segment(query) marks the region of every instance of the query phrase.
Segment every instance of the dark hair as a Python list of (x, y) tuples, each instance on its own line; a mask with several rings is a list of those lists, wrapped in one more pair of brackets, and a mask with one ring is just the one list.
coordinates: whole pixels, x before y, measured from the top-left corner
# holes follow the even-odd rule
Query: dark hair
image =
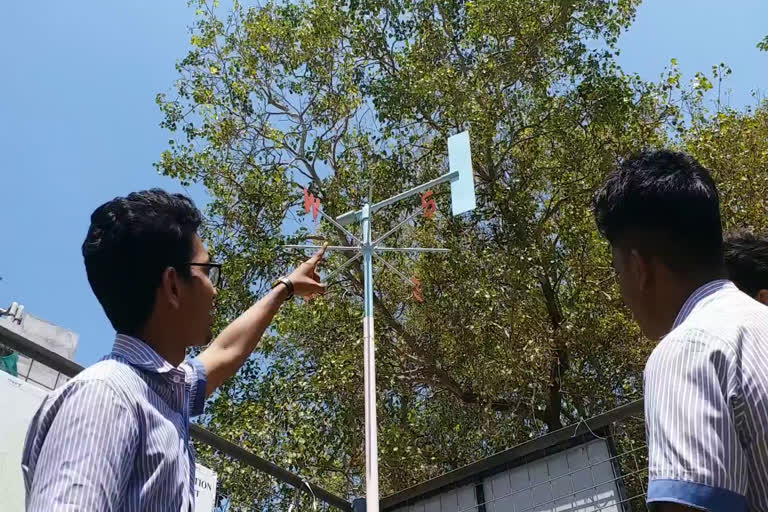
[(729, 277), (736, 285), (740, 289), (754, 298), (761, 289), (768, 289), (768, 237), (757, 235), (746, 231), (742, 231), (727, 236), (724, 245), (725, 262)]
[(180, 194), (170, 194), (160, 189), (151, 189), (116, 198), (98, 207), (91, 215), (91, 223), (82, 250), (88, 279), (93, 291), (113, 326), (118, 332), (136, 335), (149, 318), (154, 306), (155, 294), (164, 270), (169, 267), (177, 267), (182, 275), (189, 277), (188, 263), (192, 256), (194, 238), (201, 223), (201, 215), (191, 199)]
[(722, 272), (723, 245), (718, 193), (710, 172), (689, 155), (667, 150), (643, 152), (626, 160), (610, 174), (593, 199), (594, 214), (599, 231), (614, 245), (622, 245), (631, 240), (639, 251), (654, 255), (676, 272), (687, 275), (704, 272)]

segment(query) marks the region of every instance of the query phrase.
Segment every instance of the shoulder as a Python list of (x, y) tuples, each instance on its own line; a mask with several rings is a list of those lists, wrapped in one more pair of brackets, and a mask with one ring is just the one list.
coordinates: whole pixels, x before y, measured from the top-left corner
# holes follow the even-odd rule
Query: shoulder
[(665, 336), (652, 353), (646, 365), (645, 374), (646, 379), (651, 379), (655, 376), (666, 378), (670, 377), (670, 372), (678, 374), (683, 371), (708, 368), (716, 370), (718, 375), (738, 370), (741, 366), (743, 359), (753, 353), (755, 348), (768, 347), (768, 307), (735, 289), (730, 289), (719, 293), (698, 307), (678, 326)]
[(43, 439), (47, 437), (50, 429), (57, 424), (59, 431), (66, 432), (84, 428), (82, 424), (91, 422), (97, 418), (124, 418), (133, 418), (136, 414), (135, 402), (125, 387), (119, 384), (119, 379), (114, 379), (114, 371), (110, 372), (108, 368), (114, 364), (101, 362), (84, 370), (65, 384), (48, 394), (41, 404), (30, 426), (29, 435), (36, 439)]
[(179, 367), (184, 371), (187, 382), (193, 384), (202, 380), (204, 383), (207, 378), (207, 373), (204, 365), (198, 357), (184, 359), (186, 360)]
[(97, 400), (104, 396), (114, 398), (119, 405), (127, 406), (133, 402), (131, 397), (135, 395), (137, 389), (143, 384), (142, 380), (129, 365), (121, 361), (113, 359), (104, 359), (85, 369), (64, 385), (52, 392), (49, 396), (49, 402), (58, 402), (69, 399)]
[(669, 333), (656, 348), (661, 353), (681, 349), (696, 350), (707, 349), (722, 349), (739, 352), (743, 343), (763, 339), (768, 340), (768, 307), (735, 289), (729, 289), (719, 293), (694, 310), (687, 319)]
[(734, 288), (721, 291), (692, 313), (680, 327), (689, 329), (696, 328), (703, 330), (727, 342), (731, 342), (746, 337), (768, 337), (768, 307)]

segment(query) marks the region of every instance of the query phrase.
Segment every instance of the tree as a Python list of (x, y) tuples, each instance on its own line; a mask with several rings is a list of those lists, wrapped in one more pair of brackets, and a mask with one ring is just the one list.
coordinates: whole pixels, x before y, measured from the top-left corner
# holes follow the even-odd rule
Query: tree
[(768, 34), (765, 38), (757, 44), (757, 48), (760, 50), (764, 51), (768, 51)]
[(721, 198), (721, 209), (725, 230), (749, 229), (756, 232), (768, 234), (768, 222), (765, 199), (768, 195), (768, 101), (764, 100), (754, 107), (750, 107), (743, 111), (731, 108), (724, 108), (711, 113), (703, 106), (703, 102), (697, 102), (691, 125), (680, 141), (682, 149), (693, 155), (704, 165), (713, 170)]
[[(375, 0), (272, 2), (248, 9), (235, 2), (231, 13), (220, 17), (213, 3), (200, 0), (189, 53), (178, 65), (177, 97), (158, 96), (165, 127), (175, 134), (157, 166), (165, 175), (204, 184), (211, 196), (204, 233), (214, 255), (225, 262), (226, 285), (220, 295), (218, 326), (222, 326), (249, 305), (297, 259), (278, 247), (319, 236), (336, 244), (350, 244), (329, 226), (294, 217), (306, 185), (332, 217), (359, 206), (369, 194), (379, 200), (446, 171), (446, 137), (467, 128), (471, 134), (478, 200), (476, 212), (451, 219), (446, 190), (434, 190), (441, 215), (428, 221), (419, 217), (390, 243), (450, 247), (450, 255), (390, 260), (422, 281), (424, 303), (415, 302), (396, 276), (382, 271), (375, 275), (381, 492), (395, 491), (534, 436), (641, 396), (641, 371), (650, 348), (621, 305), (603, 241), (597, 235), (589, 208), (592, 191), (616, 161), (639, 148), (666, 144), (683, 110), (670, 99), (677, 86), (673, 73), (658, 86), (623, 73), (614, 62), (616, 38), (633, 18), (638, 0), (517, 1), (511, 10), (508, 0)], [(348, 268), (325, 298), (284, 307), (260, 352), (209, 403), (204, 423), (222, 436), (344, 495), (361, 495), (364, 475), (361, 316), (362, 279), (358, 269)], [(236, 504), (282, 511), (291, 495), (261, 475), (236, 467), (199, 445), (201, 458), (221, 474), (221, 483)], [(395, 208), (378, 217), (375, 232), (382, 233), (405, 217), (408, 208)], [(343, 260), (332, 255), (326, 264), (331, 269)]]

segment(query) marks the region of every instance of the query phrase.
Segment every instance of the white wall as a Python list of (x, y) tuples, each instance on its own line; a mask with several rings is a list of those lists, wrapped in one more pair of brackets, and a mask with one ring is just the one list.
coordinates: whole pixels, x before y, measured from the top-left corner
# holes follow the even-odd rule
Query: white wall
[(45, 391), (36, 386), (21, 380), (3, 372), (0, 372), (0, 501), (2, 505), (0, 509), (4, 512), (20, 512), (24, 510), (25, 490), (20, 466), (24, 443), (28, 426), (37, 409), (47, 395)]

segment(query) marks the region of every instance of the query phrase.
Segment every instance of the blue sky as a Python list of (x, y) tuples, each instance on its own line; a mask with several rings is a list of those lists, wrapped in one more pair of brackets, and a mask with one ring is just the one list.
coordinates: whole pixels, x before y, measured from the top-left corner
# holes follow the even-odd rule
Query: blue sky
[[(0, 308), (15, 300), (25, 305), (28, 312), (78, 332), (81, 337), (75, 360), (84, 365), (92, 364), (111, 348), (113, 331), (88, 286), (80, 254), (91, 211), (102, 202), (133, 190), (159, 186), (174, 191), (185, 191), (174, 181), (157, 175), (152, 165), (167, 144), (168, 134), (158, 127), (161, 117), (153, 99), (158, 92), (169, 92), (176, 76), (174, 63), (185, 55), (193, 12), (184, 1), (156, 0), (64, 2), (45, 0), (38, 2), (12, 2), (5, 6), (0, 33), (2, 76), (0, 83), (0, 228)], [(746, 0), (726, 4), (712, 0), (648, 0), (640, 9), (635, 24), (622, 39), (620, 63), (626, 71), (637, 72), (647, 79), (656, 79), (673, 56), (688, 76), (724, 60), (734, 71), (729, 83), (731, 106), (743, 106), (751, 101), (751, 90), (768, 90), (768, 53), (759, 53), (754, 46), (768, 33), (768, 4), (762, 0)], [(199, 189), (188, 191), (199, 204), (205, 201), (205, 193)]]

